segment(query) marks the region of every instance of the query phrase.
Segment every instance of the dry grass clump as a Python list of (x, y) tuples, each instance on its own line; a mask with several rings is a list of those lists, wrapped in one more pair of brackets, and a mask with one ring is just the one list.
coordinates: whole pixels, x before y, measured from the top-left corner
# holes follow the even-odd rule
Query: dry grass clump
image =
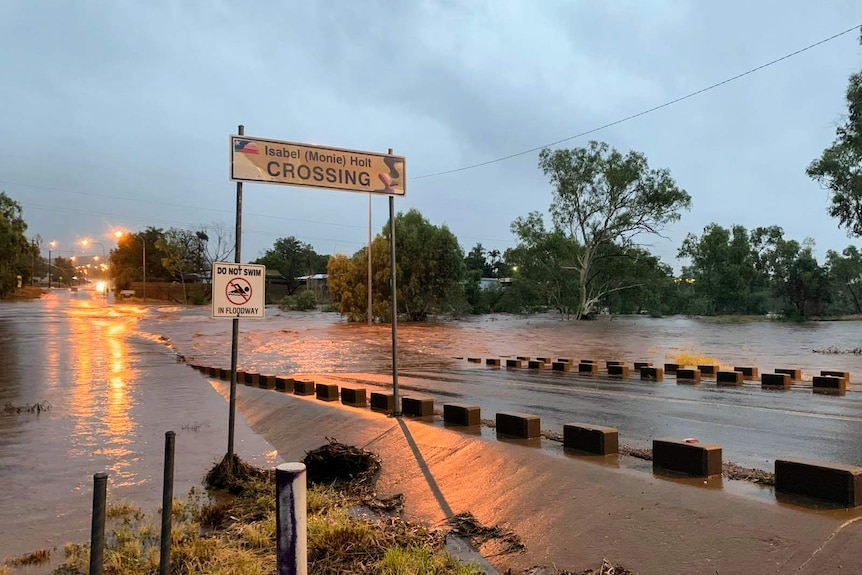
[(50, 561), (51, 553), (51, 549), (42, 549), (27, 554), (9, 559), (5, 561), (6, 565), (0, 565), (0, 575), (8, 572), (8, 567), (6, 566), (17, 567), (39, 565), (46, 563)]
[[(541, 566), (538, 566), (525, 570), (523, 575), (639, 575), (635, 572), (627, 569), (619, 564), (615, 564), (604, 558), (601, 565), (598, 569), (591, 569), (575, 572), (567, 571), (561, 571)], [(511, 570), (506, 574), (511, 575)]]
[(522, 552), (525, 548), (524, 544), (514, 532), (496, 525), (492, 526), (484, 526), (469, 512), (464, 512), (455, 515), (447, 520), (453, 534), (470, 541), (471, 545), (480, 551), (485, 556), (499, 555)]
[[(350, 512), (354, 506), (383, 509), (397, 508), (402, 499), (397, 497), (382, 501), (376, 499), (368, 484), (379, 468), (379, 460), (372, 454), (331, 441), (313, 453), (317, 466), (348, 471), (353, 480), (346, 480), (341, 472), (327, 484), (311, 486), (307, 494), (307, 533), (309, 574), (320, 575), (427, 573), (437, 575), (477, 575), (483, 573), (479, 566), (463, 564), (444, 550), (445, 535), (388, 515), (360, 518)], [(221, 486), (210, 491), (207, 499), (194, 489), (185, 501), (175, 500), (172, 507), (171, 573), (186, 575), (268, 575), (276, 573), (275, 473), (253, 468), (235, 457), (232, 461), (225, 458), (206, 475)], [(127, 512), (116, 512), (107, 541), (104, 570), (105, 575), (150, 575), (158, 571), (160, 528), (145, 516), (134, 513), (134, 507), (119, 507)], [(58, 575), (83, 575), (89, 570), (89, 545), (66, 545), (66, 560), (54, 573)], [(364, 465), (344, 464), (357, 455), (366, 461)], [(334, 457), (326, 461), (327, 452)]]

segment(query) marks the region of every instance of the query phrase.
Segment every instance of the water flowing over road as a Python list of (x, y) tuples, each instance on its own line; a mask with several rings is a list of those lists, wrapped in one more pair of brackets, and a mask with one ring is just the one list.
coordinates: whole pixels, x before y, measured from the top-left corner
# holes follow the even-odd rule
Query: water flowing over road
[[(147, 306), (107, 302), (93, 293), (56, 290), (42, 300), (0, 304), (0, 361), (4, 367), (0, 403), (15, 408), (0, 414), (0, 524), (0, 558), (88, 538), (92, 474), (106, 469), (110, 476), (109, 490), (116, 499), (128, 499), (145, 507), (156, 507), (160, 500), (164, 431), (177, 431), (177, 494), (200, 482), (203, 472), (225, 453), (227, 404), (206, 379), (176, 360), (176, 353), (203, 365), (230, 366), (231, 320), (211, 319), (209, 308), (151, 304)], [(404, 393), (432, 396), (438, 406), (449, 400), (481, 405), (485, 419), (497, 411), (519, 411), (541, 415), (543, 429), (560, 432), (564, 423), (579, 421), (619, 427), (621, 443), (646, 448), (654, 436), (693, 437), (724, 446), (724, 459), (770, 471), (776, 456), (799, 456), (862, 464), (862, 401), (855, 385), (841, 397), (816, 395), (805, 384), (783, 392), (764, 391), (754, 382), (735, 388), (720, 388), (708, 380), (696, 386), (678, 385), (671, 376), (660, 383), (642, 382), (633, 377), (621, 382), (544, 371), (493, 369), (467, 362), (466, 357), (545, 356), (581, 359), (666, 362), (756, 366), (764, 373), (779, 367), (801, 368), (807, 380), (821, 369), (844, 370), (862, 378), (862, 356), (812, 353), (825, 348), (852, 350), (862, 342), (861, 322), (821, 322), (805, 324), (766, 322), (719, 323), (687, 318), (605, 317), (589, 322), (562, 321), (554, 316), (487, 316), (437, 323), (399, 326), (399, 378)], [(239, 368), (266, 373), (324, 375), (334, 381), (385, 388), (390, 385), (390, 326), (349, 324), (330, 312), (282, 312), (270, 306), (264, 320), (240, 320)], [(239, 420), (237, 452), (258, 465), (272, 465), (278, 457)], [(33, 414), (25, 409), (44, 400), (52, 409)]]

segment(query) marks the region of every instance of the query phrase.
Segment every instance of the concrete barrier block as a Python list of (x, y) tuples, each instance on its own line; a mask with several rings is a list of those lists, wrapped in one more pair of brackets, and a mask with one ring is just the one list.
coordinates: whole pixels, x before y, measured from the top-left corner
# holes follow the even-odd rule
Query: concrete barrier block
[(481, 424), (481, 411), (479, 406), (454, 403), (448, 403), (443, 405), (443, 415), (444, 423), (463, 426), (477, 426)]
[(625, 378), (629, 377), (629, 367), (624, 365), (608, 365), (607, 369), (609, 377), (618, 378)]
[(825, 376), (814, 376), (812, 379), (812, 385), (815, 390), (819, 389), (839, 391), (846, 391), (847, 380), (841, 377)]
[(850, 382), (850, 372), (846, 371), (821, 370), (820, 375), (827, 377), (832, 377), (844, 379), (847, 384), (851, 383)]
[(276, 376), (276, 380), (275, 389), (279, 391), (290, 393), (294, 392), (294, 379), (288, 376), (278, 375), (280, 376)]
[(229, 368), (219, 367), (221, 368), (216, 368), (216, 377), (222, 380), (226, 381), (230, 381), (231, 377), (231, 369)]
[(594, 375), (598, 373), (598, 364), (594, 363), (586, 363), (582, 362), (578, 364), (578, 371), (579, 375)]
[(523, 361), (528, 361), (532, 359), (531, 357), (527, 356), (516, 356), (516, 358), (515, 359)]
[(620, 366), (624, 363), (618, 360), (606, 360), (605, 365), (606, 365), (606, 369), (612, 366)]
[(342, 404), (354, 407), (366, 407), (367, 403), (366, 394), (366, 388), (355, 388), (343, 387), (341, 390), (341, 400)]
[(275, 375), (265, 374), (260, 374), (259, 379), (259, 387), (266, 389), (275, 389), (276, 377)]
[(548, 357), (537, 357), (536, 360), (544, 363), (547, 364), (551, 363), (553, 361), (552, 358)]
[(426, 398), (401, 397), (401, 411), (404, 416), (419, 417), (433, 416), (434, 412), (434, 404), (433, 399)]
[(554, 371), (567, 372), (571, 370), (572, 366), (571, 362), (558, 362), (560, 361), (551, 363), (553, 372)]
[(259, 374), (255, 372), (245, 372), (245, 384), (252, 387), (259, 387)]
[(687, 441), (668, 438), (653, 439), (653, 467), (676, 472), (691, 476), (706, 477), (720, 474), (722, 470), (722, 450), (720, 446), (685, 442)]
[(470, 363), (481, 363), (481, 358), (472, 357), (468, 357), (467, 360)]
[(634, 362), (633, 366), (634, 370), (639, 372), (642, 369), (646, 367), (653, 367), (653, 363), (651, 362)]
[(775, 460), (775, 489), (777, 493), (795, 494), (835, 502), (850, 508), (862, 505), (862, 467), (837, 463), (795, 458)]
[(654, 381), (659, 382), (663, 380), (663, 369), (655, 367), (642, 367), (640, 370), (640, 380)]
[(574, 363), (573, 359), (569, 358), (558, 358), (557, 361), (558, 362), (573, 364), (575, 364)]
[(506, 368), (521, 368), (523, 365), (523, 360), (517, 359), (507, 359), (506, 362)]
[(501, 363), (500, 359), (492, 358), (487, 358), (485, 364), (486, 362), (486, 366), (493, 367), (500, 367)]
[(701, 377), (715, 377), (718, 370), (718, 366), (714, 365), (706, 364), (704, 365), (698, 365), (697, 368), (701, 373)]
[(246, 382), (245, 371), (237, 370), (236, 373), (236, 382), (239, 384), (250, 385)]
[(665, 373), (670, 374), (676, 374), (677, 371), (682, 367), (684, 367), (679, 364), (673, 363), (665, 363), (663, 368)]
[(595, 360), (591, 359), (583, 359), (579, 360), (579, 363), (592, 364), (597, 364), (599, 363)]
[(761, 375), (761, 386), (765, 389), (789, 389), (791, 386), (791, 375), (787, 373), (775, 373), (773, 374), (765, 373)]
[(521, 413), (496, 413), (496, 429), (498, 434), (527, 439), (531, 439), (540, 437), (540, 417)]
[(370, 406), (371, 410), (387, 413), (394, 413), (394, 395), (380, 392), (372, 392), (370, 395)]
[(744, 379), (744, 374), (739, 371), (718, 371), (716, 375), (716, 383), (720, 386), (742, 386)]
[(339, 397), (339, 387), (335, 384), (318, 383), (315, 387), (316, 397), (319, 400), (331, 402), (334, 401), (338, 401)]
[(742, 373), (745, 380), (754, 380), (758, 379), (758, 368), (749, 366), (735, 366), (732, 370)]
[(563, 426), (564, 447), (601, 455), (617, 454), (618, 450), (618, 430), (614, 428), (580, 423), (570, 423)]
[(701, 379), (701, 373), (699, 369), (692, 369), (678, 368), (676, 372), (676, 378), (678, 383), (700, 383)]
[(547, 364), (543, 361), (535, 360), (531, 360), (527, 362), (528, 364), (528, 368), (531, 369), (540, 369), (545, 368)]
[(790, 376), (791, 381), (801, 381), (802, 377), (802, 370), (795, 368), (777, 368), (773, 371), (778, 374), (786, 374)]
[(316, 393), (315, 382), (308, 380), (294, 379), (294, 395), (306, 396), (313, 395)]

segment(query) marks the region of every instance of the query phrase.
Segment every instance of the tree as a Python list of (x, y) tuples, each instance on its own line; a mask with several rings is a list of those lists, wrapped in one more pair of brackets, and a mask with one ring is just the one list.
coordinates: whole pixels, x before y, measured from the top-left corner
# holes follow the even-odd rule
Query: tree
[(188, 303), (186, 284), (187, 279), (200, 270), (203, 239), (194, 231), (174, 228), (170, 228), (164, 233), (162, 238), (155, 242), (155, 246), (163, 255), (161, 262), (164, 269), (170, 273), (174, 281), (179, 280), (182, 286), (183, 294), (183, 303)]
[(829, 291), (829, 281), (827, 269), (819, 265), (813, 255), (814, 241), (809, 238), (800, 243), (795, 240), (784, 239), (782, 228), (777, 225), (764, 228), (757, 228), (751, 232), (751, 243), (757, 254), (757, 266), (766, 279), (772, 293), (781, 305), (785, 315), (789, 317), (804, 318), (814, 314), (823, 315), (831, 298)]
[[(117, 289), (128, 289), (133, 281), (143, 281), (146, 270), (146, 280), (169, 281), (173, 279), (172, 274), (165, 270), (162, 261), (164, 255), (157, 246), (165, 233), (162, 229), (151, 226), (143, 231), (122, 235), (118, 240), (117, 248), (112, 249), (109, 257), (111, 264), (111, 276)], [(146, 256), (146, 266), (142, 265)]]
[(25, 233), (27, 226), (23, 218), (23, 211), (20, 205), (4, 193), (0, 191), (0, 297), (5, 297), (14, 291), (17, 285), (18, 276), (29, 278), (32, 272), (33, 245), (27, 240)]
[(855, 246), (848, 246), (840, 254), (832, 250), (828, 251), (826, 255), (826, 266), (833, 286), (830, 291), (833, 295), (833, 303), (838, 305), (838, 313), (847, 313), (862, 314), (862, 255)]
[(264, 255), (253, 262), (278, 271), (287, 280), (289, 293), (294, 293), (301, 283), (297, 278), (326, 272), (329, 256), (317, 254), (311, 245), (300, 241), (292, 236), (277, 239), (272, 248), (266, 251)]
[[(396, 274), (398, 313), (404, 314), (412, 321), (425, 321), (431, 314), (449, 311), (463, 300), (464, 254), (455, 237), (445, 225), (438, 227), (429, 223), (416, 209), (396, 215)], [(343, 255), (331, 256), (328, 266), (328, 288), (337, 310), (351, 321), (365, 320), (367, 303), (367, 266), (366, 253), (364, 248), (349, 258)], [(389, 318), (389, 222), (372, 242), (373, 298), (373, 312), (376, 318), (386, 322)]]
[(559, 230), (546, 231), (542, 215), (538, 212), (532, 212), (525, 217), (516, 219), (511, 226), (511, 230), (519, 239), (518, 245), (506, 252), (506, 261), (517, 267), (512, 286), (518, 292), (521, 309), (512, 309), (508, 311), (523, 312), (541, 308), (551, 307), (567, 318), (579, 310), (579, 301), (575, 274), (572, 270), (572, 263), (577, 258), (578, 247), (575, 241), (567, 237)]
[(713, 222), (704, 228), (702, 236), (698, 237), (693, 234), (688, 234), (678, 252), (678, 258), (689, 257), (692, 263), (686, 270), (694, 281), (694, 293), (701, 299), (703, 312), (709, 314), (752, 313), (764, 313), (765, 303), (759, 289), (763, 283), (756, 266), (756, 253), (753, 248), (746, 228), (740, 225), (735, 225), (729, 230)]
[[(862, 237), (862, 71), (850, 76), (846, 96), (848, 113), (846, 122), (836, 129), (836, 137), (831, 146), (825, 149), (820, 158), (813, 161), (807, 169), (807, 174), (832, 192), (831, 203), (828, 212), (830, 216), (838, 218), (840, 227), (845, 227), (849, 235)], [(862, 34), (860, 34), (860, 44), (862, 44)]]
[(623, 247), (631, 246), (635, 237), (642, 233), (659, 234), (664, 225), (679, 219), (679, 211), (690, 207), (691, 199), (687, 192), (678, 187), (667, 169), (651, 170), (642, 154), (632, 151), (624, 156), (604, 143), (590, 142), (589, 147), (566, 150), (541, 150), (539, 165), (555, 189), (550, 212), (555, 226), (578, 245), (578, 252), (571, 266), (577, 275), (578, 295), (577, 319), (590, 314), (606, 294), (628, 287), (614, 282), (602, 281), (594, 272), (593, 267), (597, 259), (619, 251), (606, 249), (616, 242)]
[[(327, 269), (328, 278), (327, 285), (329, 293), (336, 310), (350, 321), (367, 321), (367, 248), (362, 248), (351, 257), (341, 254), (334, 255), (329, 258)], [(372, 316), (382, 321), (389, 321), (390, 315), (389, 271), (389, 254), (388, 241), (378, 234), (372, 243)]]

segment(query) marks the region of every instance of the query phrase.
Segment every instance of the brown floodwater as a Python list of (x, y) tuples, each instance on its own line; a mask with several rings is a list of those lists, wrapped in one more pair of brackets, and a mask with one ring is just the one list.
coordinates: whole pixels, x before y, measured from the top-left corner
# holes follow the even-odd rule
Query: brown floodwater
[[(231, 320), (211, 318), (209, 309), (153, 304), (146, 306), (107, 302), (90, 292), (55, 290), (43, 300), (0, 304), (0, 363), (4, 368), (0, 404), (17, 408), (0, 414), (0, 526), (0, 558), (88, 538), (92, 474), (108, 471), (110, 496), (154, 509), (160, 502), (164, 431), (177, 432), (177, 494), (182, 497), (225, 452), (227, 404), (207, 380), (176, 361), (176, 353), (203, 365), (230, 366)], [(813, 353), (827, 347), (845, 351), (862, 345), (862, 322), (822, 322), (802, 324), (767, 322), (716, 323), (690, 318), (605, 317), (589, 322), (562, 321), (552, 314), (526, 317), (496, 315), (420, 325), (399, 324), (399, 380), (404, 393), (432, 396), (439, 402), (454, 400), (480, 404), (485, 418), (500, 410), (540, 414), (543, 429), (560, 431), (564, 422), (583, 421), (619, 427), (621, 442), (638, 447), (659, 436), (693, 437), (723, 446), (725, 460), (769, 470), (776, 456), (805, 456), (857, 464), (862, 462), (862, 404), (854, 386), (844, 397), (814, 395), (804, 384), (786, 392), (766, 392), (753, 382), (739, 388), (719, 388), (707, 381), (697, 386), (677, 385), (672, 377), (659, 384), (635, 380), (613, 383), (568, 374), (492, 369), (467, 363), (466, 357), (547, 356), (581, 359), (666, 362), (756, 366), (764, 373), (779, 367), (801, 368), (807, 379), (825, 369), (849, 371), (862, 377), (862, 356)], [(332, 313), (283, 312), (268, 307), (266, 319), (240, 321), (239, 367), (264, 373), (325, 374), (337, 381), (387, 387), (391, 382), (391, 343), (389, 325), (348, 324)], [(279, 461), (269, 445), (250, 431), (239, 416), (237, 453), (256, 464), (271, 465)], [(52, 408), (39, 414), (16, 410), (43, 401)]]

